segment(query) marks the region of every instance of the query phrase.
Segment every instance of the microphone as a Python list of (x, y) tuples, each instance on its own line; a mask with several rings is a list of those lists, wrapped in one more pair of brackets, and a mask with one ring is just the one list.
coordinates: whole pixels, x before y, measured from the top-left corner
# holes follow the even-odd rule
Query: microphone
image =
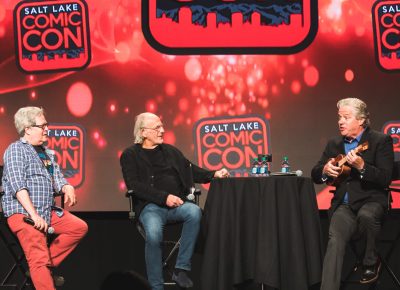
[(195, 200), (195, 196), (194, 194), (195, 190), (193, 178), (192, 165), (192, 163), (189, 163), (189, 174), (191, 185), (189, 194), (186, 197), (186, 199), (189, 201), (193, 201)]
[(301, 170), (296, 170), (295, 172), (296, 176), (301, 177), (303, 175), (303, 171)]
[(195, 199), (195, 194), (194, 196), (195, 189), (196, 188), (192, 186), (190, 189), (190, 193), (186, 196), (187, 200), (192, 201), (196, 200)]
[[(33, 221), (34, 220), (28, 217), (24, 217), (23, 220), (26, 223), (30, 225), (34, 226), (35, 222)], [(49, 228), (48, 226), (47, 233), (48, 234), (53, 234), (55, 232), (54, 228), (50, 226)]]

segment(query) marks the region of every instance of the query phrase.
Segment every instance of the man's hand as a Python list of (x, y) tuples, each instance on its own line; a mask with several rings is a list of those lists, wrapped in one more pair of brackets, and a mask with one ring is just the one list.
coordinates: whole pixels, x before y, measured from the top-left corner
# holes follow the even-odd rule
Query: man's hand
[(365, 163), (363, 159), (358, 155), (357, 155), (355, 150), (351, 150), (346, 156), (346, 161), (350, 166), (355, 168), (360, 171), (360, 170), (364, 168)]
[(330, 177), (337, 178), (339, 175), (339, 171), (340, 173), (341, 168), (333, 164), (333, 163), (335, 159), (333, 158), (331, 158), (325, 165), (323, 169), (323, 174), (324, 174)]
[(64, 194), (64, 202), (69, 206), (73, 206), (77, 203), (77, 199), (75, 193), (74, 187), (68, 184), (63, 186), (62, 191)]
[(42, 232), (47, 233), (48, 228), (48, 224), (46, 222), (42, 217), (37, 214), (33, 214), (35, 215), (31, 215), (31, 218), (34, 222), (34, 228), (35, 228)]
[(222, 168), (222, 169), (215, 172), (214, 177), (217, 178), (225, 178), (230, 176), (230, 175), (227, 169), (226, 168)]
[(177, 196), (170, 194), (167, 196), (166, 205), (169, 207), (178, 207), (184, 203), (182, 199)]

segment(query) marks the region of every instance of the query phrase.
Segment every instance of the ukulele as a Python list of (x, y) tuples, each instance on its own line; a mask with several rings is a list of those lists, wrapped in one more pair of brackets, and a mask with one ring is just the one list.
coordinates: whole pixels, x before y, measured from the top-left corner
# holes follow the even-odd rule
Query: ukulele
[[(339, 154), (335, 159), (333, 162), (334, 166), (340, 167), (339, 176), (332, 180), (328, 180), (327, 183), (328, 185), (337, 186), (342, 182), (349, 176), (351, 171), (351, 167), (345, 164), (346, 162), (346, 155), (342, 154)], [(356, 153), (357, 154), (362, 152), (368, 149), (369, 146), (368, 141), (366, 141), (354, 149)]]

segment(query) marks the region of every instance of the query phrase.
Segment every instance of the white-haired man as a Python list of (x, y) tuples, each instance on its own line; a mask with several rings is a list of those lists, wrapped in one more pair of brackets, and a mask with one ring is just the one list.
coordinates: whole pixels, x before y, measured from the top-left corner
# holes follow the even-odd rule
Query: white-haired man
[(187, 273), (191, 268), (191, 259), (200, 227), (201, 209), (193, 203), (187, 202), (185, 198), (194, 182), (199, 183), (208, 183), (214, 177), (219, 178), (228, 177), (230, 173), (225, 169), (214, 171), (208, 171), (190, 163), (178, 149), (171, 145), (163, 143), (164, 127), (159, 117), (151, 113), (146, 112), (138, 115), (134, 127), (134, 144), (126, 149), (121, 156), (120, 161), (123, 175), (127, 188), (135, 191), (135, 210), (146, 233), (145, 250), (146, 269), (149, 282), (153, 290), (160, 290), (164, 289), (163, 285), (161, 244), (164, 225), (171, 221), (183, 221), (183, 226), (179, 251), (172, 279), (182, 288), (191, 288), (193, 284)]
[[(337, 104), (338, 112), (338, 124), (340, 136), (332, 139), (328, 142), (320, 160), (312, 170), (312, 178), (317, 184), (338, 179), (341, 169), (333, 159), (340, 154), (344, 154), (346, 163), (351, 169), (349, 176), (336, 186), (336, 190), (331, 202), (329, 213), (330, 220), (328, 245), (324, 259), (321, 290), (339, 290), (341, 281), (341, 273), (346, 244), (350, 241), (355, 234), (365, 237), (366, 245), (363, 261), (363, 271), (360, 283), (373, 283), (378, 277), (381, 265), (376, 252), (376, 241), (381, 228), (381, 223), (387, 204), (387, 193), (385, 188), (390, 184), (394, 159), (392, 138), (369, 128), (369, 115), (366, 104), (357, 98), (341, 99)], [(356, 147), (368, 141), (368, 149), (361, 153), (357, 153)]]
[[(43, 109), (36, 107), (25, 107), (18, 110), (14, 117), (15, 125), (21, 138), (9, 146), (5, 152), (4, 157), (3, 188), (5, 193), (2, 199), (2, 207), (10, 228), (17, 237), (25, 254), (28, 264), (31, 278), (36, 290), (55, 290), (54, 282), (52, 276), (52, 269), (60, 264), (77, 245), (87, 232), (88, 228), (85, 222), (67, 211), (55, 206), (54, 192), (62, 192), (65, 196), (65, 203), (70, 206), (75, 205), (77, 201), (74, 189), (64, 178), (54, 159), (54, 153), (43, 145), (47, 141), (48, 126)], [(46, 235), (50, 226), (54, 229), (55, 239), (48, 248)], [(33, 226), (23, 220), (29, 216), (33, 222)]]

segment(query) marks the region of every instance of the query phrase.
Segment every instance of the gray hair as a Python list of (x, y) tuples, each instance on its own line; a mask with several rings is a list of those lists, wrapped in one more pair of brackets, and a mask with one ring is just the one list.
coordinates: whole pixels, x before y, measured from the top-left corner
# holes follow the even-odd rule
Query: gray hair
[(36, 124), (36, 117), (43, 116), (45, 115), (43, 108), (28, 106), (29, 107), (24, 107), (19, 109), (14, 116), (14, 122), (17, 132), (22, 138), (25, 134), (25, 128), (31, 127), (31, 126)]
[(364, 122), (362, 126), (365, 128), (369, 126), (370, 124), (369, 114), (366, 103), (361, 100), (357, 98), (346, 98), (338, 101), (337, 106), (338, 109), (343, 106), (348, 106), (352, 107), (355, 111), (356, 116), (354, 117), (359, 120), (364, 119)]
[(142, 144), (144, 140), (143, 136), (142, 135), (142, 129), (145, 127), (148, 120), (148, 119), (153, 118), (158, 118), (158, 116), (152, 113), (148, 112), (145, 112), (140, 114), (135, 117), (135, 122), (133, 134), (134, 138), (134, 143), (137, 144)]

